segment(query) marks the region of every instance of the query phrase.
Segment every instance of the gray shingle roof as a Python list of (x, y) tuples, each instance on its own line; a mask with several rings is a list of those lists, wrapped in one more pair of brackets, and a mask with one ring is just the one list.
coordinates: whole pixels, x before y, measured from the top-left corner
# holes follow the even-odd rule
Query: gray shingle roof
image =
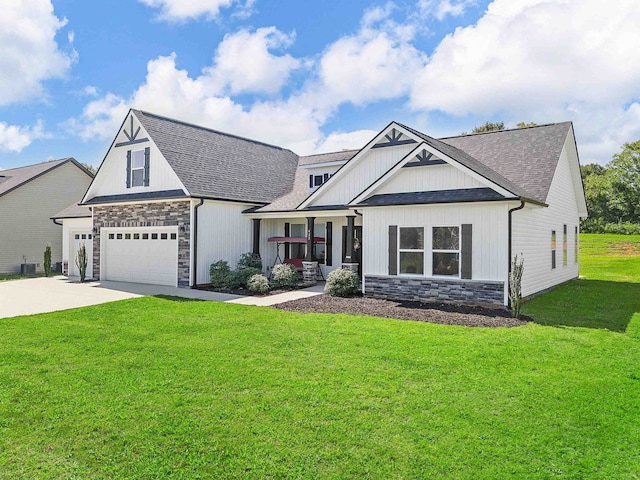
[(525, 193), (526, 197), (545, 202), (557, 165), (558, 160), (571, 126), (571, 122), (558, 123), (525, 128), (445, 138), (441, 139), (442, 142), (462, 150), (489, 168), (520, 187)]
[(467, 152), (448, 143), (438, 140), (423, 133), (406, 126), (398, 123), (402, 127), (414, 134), (423, 140), (429, 145), (479, 174), (485, 178), (519, 196), (544, 202), (544, 200), (532, 197), (525, 189), (509, 180), (499, 173), (476, 159)]
[(472, 188), (468, 189), (461, 189), (397, 193), (373, 195), (357, 205), (368, 206), (408, 205), (415, 204), (459, 203), (464, 202), (504, 200), (502, 195), (489, 188)]
[(268, 203), (289, 192), (292, 188), (299, 156), (289, 150), (256, 141), (167, 118), (137, 110), (132, 110), (192, 196), (261, 203)]
[(101, 196), (94, 197), (85, 202), (84, 205), (107, 203), (125, 202), (129, 201), (142, 200), (176, 199), (187, 198), (187, 196), (181, 188), (177, 190), (172, 190), (156, 191), (127, 194), (121, 194)]
[(91, 210), (88, 206), (83, 206), (76, 203), (74, 203), (50, 218), (54, 219), (77, 218), (85, 218), (93, 216)]
[(299, 161), (298, 166), (306, 166), (316, 164), (327, 163), (339, 161), (344, 161), (349, 160), (359, 152), (359, 150), (341, 150), (343, 151), (312, 155), (299, 157)]
[(4, 195), (9, 192), (49, 171), (62, 165), (67, 162), (72, 162), (90, 175), (92, 175), (73, 158), (65, 158), (63, 159), (49, 161), (27, 166), (4, 170), (0, 170), (0, 196)]

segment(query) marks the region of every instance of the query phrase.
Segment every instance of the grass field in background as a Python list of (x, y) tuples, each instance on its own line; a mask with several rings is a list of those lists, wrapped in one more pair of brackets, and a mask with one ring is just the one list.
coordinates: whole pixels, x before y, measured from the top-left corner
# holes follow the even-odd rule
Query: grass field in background
[[(267, 308), (160, 298), (140, 298), (63, 312), (0, 320), (0, 478), (458, 478), (489, 479), (512, 478), (639, 478), (640, 466), (640, 276), (635, 266), (610, 278), (598, 278), (598, 263), (605, 246), (599, 237), (582, 236), (582, 261), (587, 279), (574, 281), (527, 303), (524, 310), (538, 321), (519, 328), (481, 329), (343, 315), (296, 314)], [(633, 266), (636, 258), (625, 257)]]

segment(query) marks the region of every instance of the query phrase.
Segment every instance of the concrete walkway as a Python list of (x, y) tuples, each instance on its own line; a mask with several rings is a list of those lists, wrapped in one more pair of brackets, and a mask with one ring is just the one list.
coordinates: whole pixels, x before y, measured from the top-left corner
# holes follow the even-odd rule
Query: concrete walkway
[(264, 296), (253, 296), (243, 297), (225, 301), (228, 303), (259, 306), (269, 306), (293, 300), (310, 297), (322, 294), (324, 293), (324, 281), (314, 286), (299, 290), (296, 290), (274, 295)]
[(163, 295), (214, 301), (224, 301), (241, 298), (241, 296), (181, 288), (108, 281), (89, 282), (82, 284), (62, 276), (46, 278), (37, 278), (0, 282), (0, 318), (50, 312), (99, 304), (126, 299), (152, 295)]

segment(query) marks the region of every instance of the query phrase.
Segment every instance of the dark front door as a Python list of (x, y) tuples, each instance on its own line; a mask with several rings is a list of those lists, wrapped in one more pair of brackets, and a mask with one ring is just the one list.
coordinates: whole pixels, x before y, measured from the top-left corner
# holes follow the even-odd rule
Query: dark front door
[[(358, 244), (358, 248), (353, 251), (353, 263), (359, 263), (358, 273), (361, 279), (362, 277), (362, 263), (361, 259), (362, 251), (362, 226), (354, 226), (354, 244)], [(347, 227), (343, 225), (342, 230), (342, 262), (345, 263), (346, 259), (346, 249)]]

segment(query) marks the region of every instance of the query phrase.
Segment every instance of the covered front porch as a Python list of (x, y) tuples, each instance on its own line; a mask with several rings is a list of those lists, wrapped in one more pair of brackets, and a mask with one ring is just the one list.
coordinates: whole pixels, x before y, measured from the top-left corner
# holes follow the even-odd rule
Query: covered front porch
[(279, 263), (292, 263), (302, 270), (305, 284), (309, 284), (327, 277), (330, 272), (338, 268), (349, 268), (362, 275), (362, 217), (356, 210), (315, 210), (300, 212), (273, 212), (258, 214), (248, 214), (253, 220), (253, 253), (259, 254), (262, 258), (264, 273), (269, 277), (273, 266)]

